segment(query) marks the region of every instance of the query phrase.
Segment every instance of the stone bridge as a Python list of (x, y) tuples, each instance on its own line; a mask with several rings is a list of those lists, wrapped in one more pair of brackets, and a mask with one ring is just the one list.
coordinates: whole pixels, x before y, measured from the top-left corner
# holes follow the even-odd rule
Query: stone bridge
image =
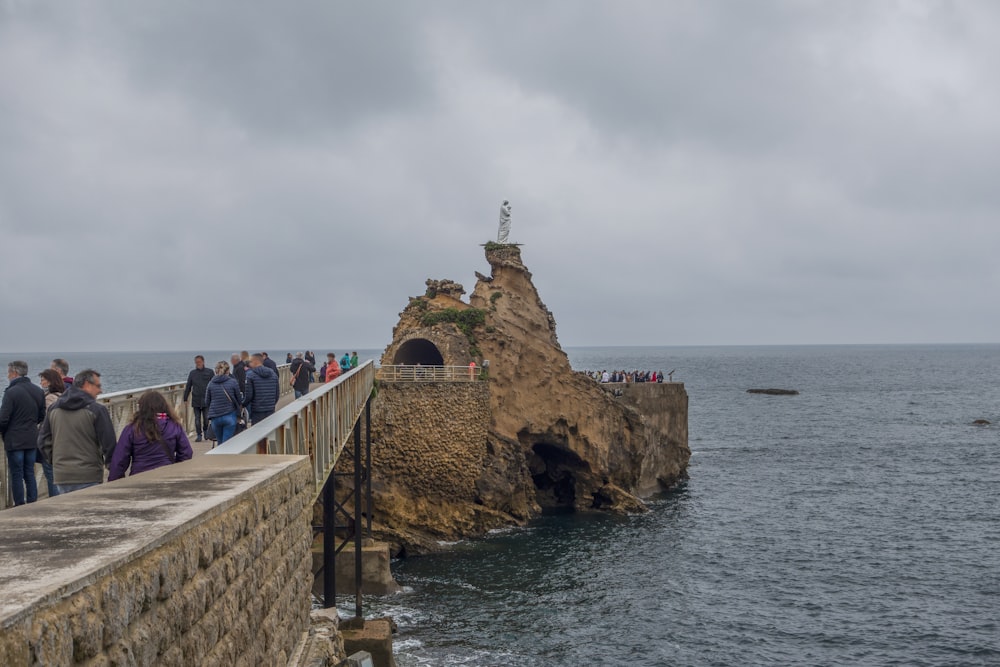
[[(293, 661), (309, 630), (312, 584), (313, 505), (320, 496), (333, 496), (331, 471), (344, 450), (360, 464), (362, 416), (367, 416), (374, 382), (374, 363), (370, 361), (287, 405), (263, 421), (201, 457), (125, 479), (0, 512), (0, 665), (280, 665)], [(348, 521), (356, 557), (360, 556), (360, 512), (354, 512), (353, 525)], [(341, 512), (362, 506), (360, 485), (355, 486), (354, 508), (336, 507)], [(329, 572), (334, 552), (323, 554)], [(360, 618), (360, 589), (356, 589), (357, 613)], [(324, 591), (333, 593), (333, 576)]]

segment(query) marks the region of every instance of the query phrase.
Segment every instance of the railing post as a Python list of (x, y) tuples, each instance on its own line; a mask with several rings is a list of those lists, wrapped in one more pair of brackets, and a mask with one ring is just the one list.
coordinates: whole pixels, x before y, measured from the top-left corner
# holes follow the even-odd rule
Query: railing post
[(372, 477), (371, 452), (371, 405), (372, 399), (370, 393), (365, 405), (366, 427), (366, 463), (365, 467), (366, 483), (366, 500), (365, 504), (366, 512), (366, 524), (368, 537), (372, 538)]
[(357, 619), (363, 620), (362, 603), (362, 552), (361, 497), (362, 493), (361, 484), (361, 429), (360, 418), (354, 424), (354, 491), (355, 509), (353, 521), (355, 555), (355, 615)]
[(324, 598), (323, 603), (325, 608), (335, 607), (336, 591), (336, 537), (335, 533), (336, 517), (335, 484), (335, 474), (330, 474), (323, 488), (323, 522), (324, 526), (323, 547), (323, 565), (324, 579), (323, 584)]

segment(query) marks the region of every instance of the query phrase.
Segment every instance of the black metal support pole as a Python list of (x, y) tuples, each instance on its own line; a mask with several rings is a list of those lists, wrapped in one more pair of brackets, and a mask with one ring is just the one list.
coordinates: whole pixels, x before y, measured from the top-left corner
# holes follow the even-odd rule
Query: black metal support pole
[(362, 461), (361, 452), (361, 427), (359, 418), (354, 425), (354, 490), (355, 508), (353, 520), (355, 547), (355, 617), (363, 620), (362, 603), (362, 544), (361, 503), (362, 495), (361, 482), (361, 465)]
[(372, 479), (371, 448), (371, 397), (370, 395), (365, 405), (366, 423), (366, 463), (365, 470), (366, 478), (365, 482), (366, 488), (366, 503), (365, 501), (367, 534), (370, 539), (372, 536), (372, 517), (373, 513), (372, 492)]
[(335, 475), (331, 472), (323, 488), (323, 522), (324, 526), (323, 549), (323, 574), (324, 608), (331, 608), (335, 606), (336, 590), (336, 537), (335, 533), (336, 519)]

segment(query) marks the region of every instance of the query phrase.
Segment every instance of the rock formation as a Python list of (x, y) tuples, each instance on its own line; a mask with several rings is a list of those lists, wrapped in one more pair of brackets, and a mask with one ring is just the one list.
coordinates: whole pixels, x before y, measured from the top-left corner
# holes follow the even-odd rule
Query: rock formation
[(425, 295), (411, 299), (393, 332), (393, 339), (383, 355), (382, 366), (452, 366), (457, 374), (451, 382), (380, 382), (373, 406), (373, 487), (377, 533), (408, 553), (433, 550), (439, 541), (478, 535), (492, 528), (522, 522), (548, 509), (643, 511), (640, 497), (665, 489), (685, 478), (690, 451), (687, 444), (687, 396), (681, 383), (635, 385), (618, 397), (584, 374), (574, 372), (557, 339), (554, 318), (539, 297), (517, 246), (489, 243), (485, 248), (492, 275), (479, 277), (468, 303), (462, 301), (463, 287), (451, 281), (428, 281)]

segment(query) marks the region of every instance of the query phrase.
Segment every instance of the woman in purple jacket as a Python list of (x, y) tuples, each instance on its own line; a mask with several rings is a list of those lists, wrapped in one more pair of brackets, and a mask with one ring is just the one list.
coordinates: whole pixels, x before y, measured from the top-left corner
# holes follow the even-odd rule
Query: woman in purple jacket
[(192, 458), (193, 452), (190, 443), (183, 427), (166, 400), (162, 395), (153, 391), (147, 391), (139, 398), (137, 410), (131, 423), (126, 426), (119, 439), (111, 459), (109, 482), (123, 477), (131, 464), (130, 476), (136, 474)]

